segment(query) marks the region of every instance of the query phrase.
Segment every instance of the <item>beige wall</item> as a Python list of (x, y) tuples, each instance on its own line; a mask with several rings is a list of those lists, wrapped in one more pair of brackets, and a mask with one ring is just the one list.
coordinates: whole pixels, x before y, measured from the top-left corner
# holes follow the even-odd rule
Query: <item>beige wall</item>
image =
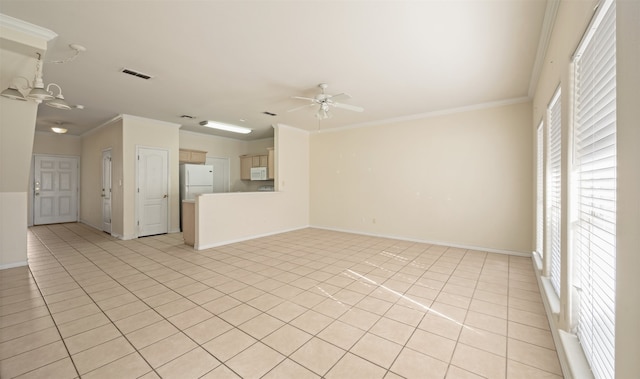
[(82, 137), (78, 136), (59, 134), (44, 132), (36, 132), (33, 144), (33, 154), (52, 155), (82, 156)]
[(124, 208), (123, 219), (124, 239), (136, 238), (138, 234), (136, 224), (136, 152), (138, 147), (166, 149), (169, 153), (169, 184), (168, 205), (169, 219), (168, 226), (169, 232), (179, 232), (179, 168), (178, 164), (179, 148), (179, 124), (171, 123), (128, 115), (123, 115), (123, 180)]
[(531, 248), (531, 137), (529, 127), (531, 116), (531, 103), (515, 104), (371, 127), (317, 133), (311, 137), (311, 222), (314, 226), (462, 246), (504, 251), (530, 252)]
[[(19, 101), (0, 97), (0, 269), (23, 265), (27, 264), (27, 227), (29, 174), (38, 105), (32, 101)], [(47, 47), (46, 35), (54, 37), (56, 33), (43, 29), (43, 33), (36, 35), (27, 33), (28, 28), (18, 29), (6, 27), (3, 23), (0, 27), (0, 89), (6, 89), (15, 77), (32, 77), (35, 67), (35, 52), (44, 53)]]
[(123, 219), (124, 199), (123, 184), (123, 126), (122, 119), (117, 119), (84, 136), (82, 140), (81, 171), (81, 187), (80, 218), (82, 222), (102, 230), (102, 152), (107, 149), (111, 149), (112, 159), (112, 188), (111, 233), (115, 236), (123, 236), (124, 232)]
[(238, 241), (300, 228), (308, 226), (309, 214), (309, 136), (307, 132), (279, 124), (275, 131), (275, 146), (278, 158), (276, 162), (280, 188), (280, 192), (248, 193), (226, 193), (202, 195), (196, 198), (196, 249), (203, 249)]
[[(27, 227), (29, 175), (37, 106), (34, 102), (22, 102), (0, 97), (0, 269), (23, 265), (27, 264)], [(2, 85), (5, 89), (4, 80)]]
[[(633, 0), (617, 0), (617, 181), (616, 302), (616, 378), (640, 378), (640, 323), (640, 303), (638, 293), (640, 278), (637, 271), (640, 267), (640, 232), (640, 149), (640, 109), (638, 105), (640, 95), (640, 2)], [(563, 179), (562, 186), (563, 221), (562, 226), (562, 266), (559, 314), (550, 316), (552, 328), (569, 332), (572, 316), (570, 282), (571, 262), (569, 254), (568, 192), (570, 161), (571, 90), (571, 57), (590, 21), (597, 1), (561, 1), (557, 17), (533, 102), (532, 134), (539, 123), (556, 88), (562, 85), (562, 137), (563, 141), (562, 168)], [(565, 347), (569, 352), (567, 356), (572, 357), (572, 346), (558, 346), (561, 359), (565, 359)], [(573, 370), (579, 367), (570, 363), (566, 377), (576, 377)]]
[(208, 157), (228, 158), (230, 163), (230, 192), (238, 192), (255, 190), (259, 183), (253, 183), (240, 180), (240, 161), (239, 157), (244, 154), (252, 154), (254, 153), (267, 154), (266, 147), (274, 147), (274, 139), (270, 138), (253, 141), (244, 141), (235, 139), (195, 133), (187, 131), (180, 131), (180, 148), (206, 151)]

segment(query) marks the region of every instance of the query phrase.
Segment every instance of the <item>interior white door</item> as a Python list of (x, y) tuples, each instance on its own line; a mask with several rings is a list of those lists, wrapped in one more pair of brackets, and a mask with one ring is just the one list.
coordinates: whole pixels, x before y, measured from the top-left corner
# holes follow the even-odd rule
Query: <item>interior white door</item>
[(76, 222), (78, 218), (78, 167), (79, 161), (77, 157), (64, 157), (35, 155), (34, 160), (34, 225), (70, 222)]
[(137, 170), (138, 194), (137, 198), (138, 206), (138, 237), (168, 233), (168, 150), (148, 148), (138, 148), (138, 161)]
[(230, 165), (229, 158), (207, 157), (206, 160), (206, 164), (213, 166), (213, 192), (229, 192), (229, 167)]
[(108, 233), (111, 233), (112, 191), (112, 152), (110, 148), (102, 152), (102, 190), (101, 194), (102, 200), (102, 230)]

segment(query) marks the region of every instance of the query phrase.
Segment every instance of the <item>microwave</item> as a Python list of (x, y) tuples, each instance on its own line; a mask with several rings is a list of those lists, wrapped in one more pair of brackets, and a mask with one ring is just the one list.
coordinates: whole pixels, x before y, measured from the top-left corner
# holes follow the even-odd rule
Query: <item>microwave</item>
[(251, 168), (250, 178), (252, 181), (255, 180), (267, 180), (267, 167), (253, 167), (255, 168)]

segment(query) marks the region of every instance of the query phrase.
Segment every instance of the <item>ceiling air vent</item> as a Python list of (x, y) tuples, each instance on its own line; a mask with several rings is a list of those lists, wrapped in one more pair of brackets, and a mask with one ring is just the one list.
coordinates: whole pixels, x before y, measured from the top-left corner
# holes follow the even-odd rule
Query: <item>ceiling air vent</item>
[(120, 71), (126, 74), (130, 75), (147, 80), (153, 77), (149, 75), (142, 73), (138, 71), (125, 68), (124, 68)]

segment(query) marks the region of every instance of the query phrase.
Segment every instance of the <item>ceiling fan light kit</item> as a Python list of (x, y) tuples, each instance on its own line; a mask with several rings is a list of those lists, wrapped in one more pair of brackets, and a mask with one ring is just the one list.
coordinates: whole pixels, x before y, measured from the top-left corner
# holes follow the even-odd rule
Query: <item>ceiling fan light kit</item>
[(198, 123), (203, 126), (220, 130), (232, 132), (242, 134), (247, 134), (252, 132), (252, 129), (244, 127), (233, 125), (218, 122), (214, 121), (207, 120)]
[[(14, 78), (11, 85), (6, 89), (0, 93), (1, 96), (14, 100), (24, 101), (28, 100), (32, 100), (38, 104), (44, 103), (49, 106), (58, 109), (68, 110), (72, 108), (65, 100), (60, 86), (55, 83), (49, 83), (45, 89), (42, 67), (43, 61), (40, 53), (37, 53), (37, 59), (35, 76), (31, 84), (28, 79), (21, 77)], [(69, 46), (76, 52), (73, 56), (64, 60), (50, 62), (53, 63), (64, 63), (72, 61), (81, 52), (87, 51), (82, 45), (72, 44)], [(26, 85), (22, 87), (18, 87), (15, 83), (15, 79), (21, 79), (25, 81)], [(52, 86), (57, 88), (57, 95), (51, 90)]]
[(310, 104), (298, 107), (288, 110), (288, 112), (291, 112), (314, 106), (320, 106), (314, 116), (320, 120), (331, 118), (330, 108), (333, 107), (358, 112), (363, 112), (364, 108), (357, 106), (336, 102), (335, 100), (343, 98), (348, 99), (352, 97), (345, 93), (333, 95), (326, 94), (325, 90), (329, 86), (325, 83), (321, 83), (317, 86), (320, 88), (321, 92), (312, 98), (298, 96), (294, 96), (291, 98), (310, 101)]

